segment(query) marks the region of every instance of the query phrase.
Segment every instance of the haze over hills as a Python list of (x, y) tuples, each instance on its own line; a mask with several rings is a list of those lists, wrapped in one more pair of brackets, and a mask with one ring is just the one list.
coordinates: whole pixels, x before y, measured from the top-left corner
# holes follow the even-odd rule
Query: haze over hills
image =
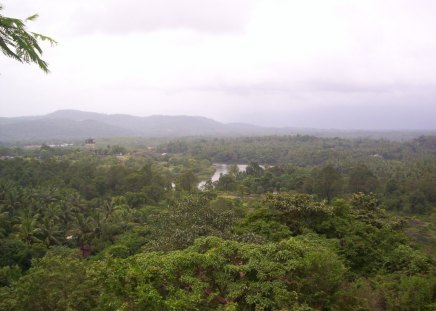
[(122, 114), (105, 114), (72, 110), (60, 110), (46, 115), (9, 118), (0, 118), (0, 142), (37, 142), (53, 140), (75, 140), (91, 137), (95, 138), (126, 137), (171, 137), (194, 136), (243, 136), (285, 134), (307, 134), (319, 136), (360, 137), (385, 138), (400, 140), (411, 139), (423, 135), (435, 135), (436, 131), (355, 131), (290, 128), (280, 128), (264, 127), (241, 123), (222, 123), (205, 117), (195, 116), (167, 116), (157, 115), (145, 117), (141, 117)]
[(0, 118), (0, 141), (6, 142), (17, 141), (62, 140), (81, 139), (89, 137), (99, 138), (106, 137), (169, 137), (192, 136), (218, 136), (247, 135), (273, 133), (271, 129), (245, 124), (225, 124), (204, 117), (190, 116), (158, 116), (140, 117), (122, 114), (111, 115), (73, 110), (60, 110), (43, 116), (8, 118)]

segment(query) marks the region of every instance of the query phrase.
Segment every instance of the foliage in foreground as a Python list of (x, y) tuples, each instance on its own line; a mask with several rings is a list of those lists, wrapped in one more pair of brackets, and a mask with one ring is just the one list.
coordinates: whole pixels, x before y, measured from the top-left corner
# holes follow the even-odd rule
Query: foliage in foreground
[[(26, 22), (35, 20), (38, 16), (37, 14), (32, 15), (24, 20), (2, 16), (0, 13), (0, 49), (6, 56), (23, 63), (36, 63), (44, 72), (48, 73), (48, 64), (41, 57), (43, 52), (40, 46), (40, 41), (47, 41), (52, 45), (56, 44), (56, 41), (49, 37), (41, 34), (27, 31), (26, 26)], [(3, 8), (0, 3), (0, 12)]]
[[(350, 168), (354, 162), (306, 168), (285, 164), (264, 168), (255, 162), (248, 164), (246, 172), (239, 172), (236, 165), (215, 184), (209, 182), (203, 192), (196, 189), (197, 182), (210, 175), (213, 168), (207, 159), (196, 160), (185, 155), (116, 156), (76, 151), (59, 153), (41, 148), (40, 155), (0, 160), (0, 310), (381, 310), (434, 310), (436, 297), (435, 262), (430, 255), (434, 252), (433, 226), (427, 215), (435, 203), (433, 172), (434, 155), (429, 151), (421, 160), (386, 161), (371, 158), (367, 165)], [(91, 256), (85, 259), (79, 250), (84, 246), (90, 247)]]
[(13, 295), (3, 300), (3, 307), (21, 310), (57, 310), (71, 308), (75, 310), (85, 310), (93, 308), (105, 310), (195, 310), (215, 309), (224, 306), (229, 310), (233, 309), (248, 310), (254, 307), (261, 309), (291, 309), (311, 306), (315, 308), (334, 306), (345, 271), (345, 268), (339, 257), (327, 246), (311, 240), (293, 238), (276, 243), (261, 245), (227, 241), (214, 237), (197, 239), (193, 246), (186, 249), (165, 254), (153, 252), (141, 254), (125, 259), (107, 259), (100, 261), (82, 261), (74, 257), (64, 258), (51, 254), (36, 262), (26, 275), (13, 286)]

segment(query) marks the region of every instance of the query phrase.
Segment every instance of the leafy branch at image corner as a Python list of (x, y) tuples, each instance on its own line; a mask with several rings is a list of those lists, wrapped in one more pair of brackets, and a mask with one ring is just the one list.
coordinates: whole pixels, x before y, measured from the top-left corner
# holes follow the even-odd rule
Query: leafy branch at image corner
[[(40, 46), (40, 42), (45, 41), (51, 44), (52, 46), (58, 44), (55, 40), (48, 36), (33, 32), (26, 31), (26, 23), (38, 19), (38, 13), (30, 16), (23, 20), (4, 16), (0, 14), (0, 49), (6, 56), (14, 59), (22, 63), (36, 63), (45, 73), (49, 73), (48, 63), (42, 59), (43, 50)], [(4, 8), (0, 3), (0, 11)]]

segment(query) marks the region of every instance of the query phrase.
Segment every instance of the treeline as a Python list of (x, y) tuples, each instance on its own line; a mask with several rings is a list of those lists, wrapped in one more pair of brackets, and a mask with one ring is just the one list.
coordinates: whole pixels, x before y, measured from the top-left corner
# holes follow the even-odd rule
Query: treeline
[(415, 158), (423, 154), (435, 153), (436, 136), (421, 137), (409, 142), (397, 142), (385, 140), (332, 138), (324, 138), (297, 135), (295, 136), (277, 136), (201, 139), (179, 139), (160, 145), (159, 150), (163, 152), (188, 154), (201, 159), (208, 159), (213, 162), (224, 163), (247, 163), (254, 161), (259, 163), (272, 165), (281, 164), (292, 164), (296, 166), (316, 166), (323, 165), (333, 160), (337, 161), (364, 160), (370, 157), (381, 158), (388, 160), (406, 160), (411, 157)]

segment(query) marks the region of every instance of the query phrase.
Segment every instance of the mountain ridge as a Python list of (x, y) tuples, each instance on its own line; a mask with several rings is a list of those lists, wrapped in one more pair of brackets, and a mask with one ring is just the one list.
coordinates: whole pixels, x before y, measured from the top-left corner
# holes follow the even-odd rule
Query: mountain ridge
[(55, 111), (46, 115), (15, 117), (9, 118), (0, 116), (0, 143), (25, 142), (41, 142), (65, 140), (82, 140), (88, 138), (137, 137), (154, 138), (174, 138), (186, 136), (215, 137), (278, 135), (293, 135), (298, 134), (325, 137), (360, 138), (387, 139), (401, 141), (410, 140), (423, 135), (436, 135), (436, 130), (411, 130), (407, 131), (395, 130), (343, 130), (288, 127), (282, 128), (266, 127), (244, 123), (223, 123), (206, 117), (181, 115), (175, 116), (158, 115), (144, 116), (134, 116), (126, 114), (108, 114), (68, 109)]
[(267, 128), (241, 123), (224, 123), (200, 116), (175, 116), (155, 115), (142, 117), (123, 114), (107, 114), (74, 110), (59, 110), (52, 113), (40, 116), (35, 116), (8, 118), (0, 118), (0, 141), (8, 142), (13, 141), (62, 139), (83, 139), (89, 137), (101, 138), (106, 137), (169, 137), (192, 136), (229, 136), (268, 132)]

